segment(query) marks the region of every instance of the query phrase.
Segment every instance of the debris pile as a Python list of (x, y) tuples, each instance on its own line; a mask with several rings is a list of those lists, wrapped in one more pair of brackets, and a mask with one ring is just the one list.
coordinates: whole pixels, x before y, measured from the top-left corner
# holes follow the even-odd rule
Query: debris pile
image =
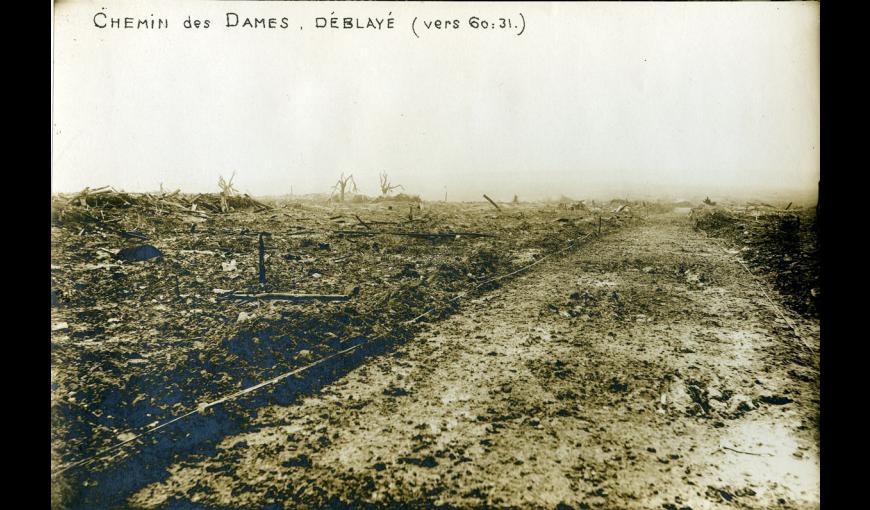
[[(59, 225), (107, 222), (117, 221), (117, 218), (105, 218), (106, 212), (114, 212), (119, 209), (129, 209), (141, 213), (151, 212), (159, 214), (173, 213), (206, 218), (212, 213), (251, 210), (261, 212), (271, 210), (270, 206), (254, 199), (246, 194), (234, 194), (230, 195), (217, 193), (183, 194), (178, 190), (171, 193), (127, 193), (107, 186), (94, 189), (87, 188), (76, 194), (54, 196), (52, 202), (52, 223)], [(226, 211), (222, 210), (222, 200), (227, 205)]]

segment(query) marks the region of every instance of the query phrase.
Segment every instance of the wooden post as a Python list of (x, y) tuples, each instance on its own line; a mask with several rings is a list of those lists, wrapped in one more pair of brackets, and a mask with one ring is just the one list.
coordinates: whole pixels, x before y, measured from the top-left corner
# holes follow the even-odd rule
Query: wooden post
[(600, 237), (601, 233), (602, 221), (602, 218), (599, 214), (598, 230), (598, 234)]
[(259, 234), (259, 281), (261, 285), (266, 285), (265, 255), (265, 250), (264, 237), (262, 231)]
[(500, 207), (489, 197), (485, 194), (483, 194), (483, 197), (498, 210), (501, 211)]

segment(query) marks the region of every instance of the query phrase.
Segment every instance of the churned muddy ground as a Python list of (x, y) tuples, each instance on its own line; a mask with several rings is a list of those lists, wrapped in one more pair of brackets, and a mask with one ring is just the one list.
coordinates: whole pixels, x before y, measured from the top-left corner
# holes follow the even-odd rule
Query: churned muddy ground
[(819, 507), (818, 394), (818, 322), (799, 317), (781, 307), (801, 336), (797, 337), (764, 296), (753, 277), (723, 247), (692, 228), (686, 215), (649, 215), (645, 221), (546, 262), (465, 307), (465, 311), (434, 325), (394, 352), (369, 359), (334, 382), (291, 405), (265, 405), (245, 430), (222, 439), (213, 454), (188, 457), (170, 466), (165, 476), (135, 492), (126, 503), (135, 508), (345, 508), (349, 507), (692, 508), (815, 508)]

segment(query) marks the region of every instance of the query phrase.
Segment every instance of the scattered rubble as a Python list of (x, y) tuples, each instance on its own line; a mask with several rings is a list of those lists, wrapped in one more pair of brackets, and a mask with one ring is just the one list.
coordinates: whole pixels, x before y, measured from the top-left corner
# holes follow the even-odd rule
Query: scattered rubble
[[(523, 254), (545, 254), (566, 247), (566, 242), (596, 232), (601, 217), (584, 210), (572, 211), (566, 222), (553, 222), (566, 214), (553, 206), (522, 202), (494, 217), (489, 204), (421, 203), (418, 198), (401, 194), (363, 203), (304, 200), (263, 202), (235, 193), (189, 195), (180, 193), (136, 194), (100, 188), (52, 198), (52, 364), (57, 391), (52, 392), (53, 444), (63, 465), (118, 442), (118, 434), (140, 431), (149, 423), (164, 421), (205, 403), (375, 337), (386, 339), (361, 352), (375, 352), (410, 338), (421, 325), (407, 322), (428, 312), (421, 322), (431, 322), (450, 315), (463, 304), (458, 297), (499, 287), (499, 282), (488, 280), (531, 263)], [(624, 210), (619, 216), (605, 217), (603, 235), (640, 220)], [(416, 203), (412, 219), (394, 203)], [(130, 450), (157, 445), (160, 438), (144, 439)], [(244, 412), (242, 407), (227, 406), (226, 413)], [(63, 396), (75, 390), (75, 401)]]

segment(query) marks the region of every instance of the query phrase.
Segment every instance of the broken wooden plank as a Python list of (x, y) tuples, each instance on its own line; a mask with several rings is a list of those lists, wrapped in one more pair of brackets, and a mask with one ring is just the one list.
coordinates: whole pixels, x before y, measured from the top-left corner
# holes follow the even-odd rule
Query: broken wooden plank
[(394, 221), (385, 221), (369, 220), (366, 222), (370, 225), (398, 225), (399, 223), (400, 222)]
[(255, 294), (228, 292), (220, 296), (222, 299), (245, 300), (249, 301), (256, 300), (284, 301), (295, 302), (307, 302), (316, 301), (325, 302), (348, 301), (359, 293), (359, 288), (355, 287), (349, 294), (298, 294), (282, 292), (254, 293)]
[(122, 237), (127, 238), (133, 238), (143, 240), (148, 240), (147, 235), (136, 231), (129, 231), (121, 230), (117, 233)]
[(501, 208), (489, 197), (485, 194), (483, 194), (483, 197), (498, 210), (501, 211)]
[(334, 230), (332, 233), (342, 235), (368, 236), (381, 235), (390, 235), (405, 236), (421, 238), (449, 238), (458, 236), (471, 237), (496, 237), (498, 235), (475, 232), (410, 232), (400, 231), (348, 230)]
[(359, 217), (359, 215), (354, 214), (354, 216), (361, 225), (367, 229), (369, 229), (370, 231), (371, 227), (368, 224)]

